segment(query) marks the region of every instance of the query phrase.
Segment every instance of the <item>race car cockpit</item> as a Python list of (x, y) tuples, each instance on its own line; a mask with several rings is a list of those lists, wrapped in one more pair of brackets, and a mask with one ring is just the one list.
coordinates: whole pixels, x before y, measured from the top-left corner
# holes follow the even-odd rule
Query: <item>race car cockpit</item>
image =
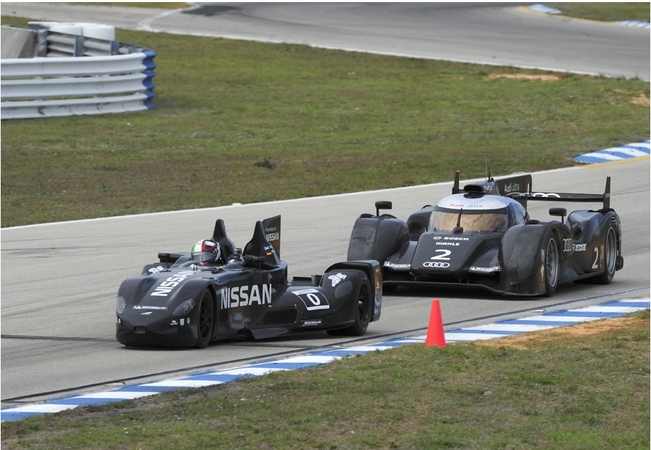
[(529, 219), (526, 209), (518, 202), (506, 197), (478, 194), (473, 195), (463, 194), (454, 194), (443, 199), (434, 207), (430, 219), (429, 230), (457, 233), (475, 233), (504, 232), (514, 225), (526, 223)]

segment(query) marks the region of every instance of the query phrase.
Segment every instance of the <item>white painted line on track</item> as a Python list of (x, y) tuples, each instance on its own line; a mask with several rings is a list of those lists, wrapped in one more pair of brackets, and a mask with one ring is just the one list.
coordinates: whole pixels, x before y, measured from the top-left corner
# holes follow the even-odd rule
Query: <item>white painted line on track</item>
[[(256, 363), (246, 366), (217, 371), (211, 371), (194, 374), (186, 377), (122, 387), (104, 392), (73, 396), (41, 403), (6, 408), (1, 411), (1, 421), (18, 420), (37, 415), (55, 413), (83, 406), (128, 400), (155, 395), (166, 390), (212, 386), (233, 381), (243, 377), (253, 377), (262, 376), (272, 372), (298, 369), (328, 363), (349, 355), (363, 354), (400, 347), (406, 345), (423, 344), (426, 336), (405, 336), (374, 344), (345, 348), (334, 348), (288, 358)], [(650, 299), (621, 299), (583, 308), (551, 312), (543, 315), (505, 320), (491, 324), (452, 330), (443, 332), (447, 343), (458, 343), (494, 339), (585, 322), (620, 317), (631, 312), (649, 309), (651, 304)]]

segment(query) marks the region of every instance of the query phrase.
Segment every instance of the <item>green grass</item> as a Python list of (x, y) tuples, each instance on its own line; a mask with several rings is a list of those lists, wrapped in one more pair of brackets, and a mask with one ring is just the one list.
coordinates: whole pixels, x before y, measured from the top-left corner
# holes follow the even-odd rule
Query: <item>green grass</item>
[(649, 310), (621, 321), (614, 319), (484, 343), (454, 344), (441, 348), (416, 345), (346, 359), (315, 368), (279, 373), (211, 388), (178, 391), (128, 402), (80, 408), (71, 411), (2, 424), (2, 449), (196, 449), (200, 448), (251, 449), (551, 449), (578, 450), (649, 449)]
[[(468, 177), (483, 175), (486, 156), (495, 175), (568, 166), (576, 154), (649, 138), (648, 82), (560, 74), (557, 80), (492, 78), (501, 74), (549, 75), (545, 72), (330, 51), (292, 45), (277, 45), (118, 30), (118, 40), (156, 49), (156, 109), (142, 113), (2, 122), (2, 226), (309, 196), (450, 180), (453, 169), (461, 168)], [(136, 401), (90, 407), (2, 424), (2, 449), (110, 448), (133, 449), (261, 448), (340, 449), (386, 448), (577, 449), (649, 449), (649, 311), (619, 329), (598, 335), (547, 337), (540, 334), (524, 348), (470, 344), (454, 344), (443, 349), (414, 346), (345, 360), (312, 369), (280, 373), (218, 387), (169, 393)], [(2, 23), (24, 25), (26, 20), (2, 17)], [(608, 20), (641, 19), (628, 13)]]
[[(643, 81), (561, 74), (551, 82), (534, 77), (547, 72), (317, 49), (299, 45), (264, 43), (119, 30), (116, 39), (156, 50), (155, 109), (139, 113), (7, 121), (2, 122), (2, 227), (58, 221), (287, 199), (448, 181), (457, 167), (468, 177), (483, 176), (487, 157), (494, 175), (549, 169), (571, 165), (578, 154), (649, 138), (649, 84)], [(3, 23), (24, 24), (24, 19), (2, 17)], [(502, 74), (527, 74), (529, 79), (503, 78)]]
[(571, 17), (610, 22), (630, 20), (649, 22), (650, 18), (650, 6), (649, 2), (618, 2), (604, 3), (594, 2), (590, 3), (573, 2), (569, 3), (544, 3), (548, 6), (560, 10), (562, 15)]

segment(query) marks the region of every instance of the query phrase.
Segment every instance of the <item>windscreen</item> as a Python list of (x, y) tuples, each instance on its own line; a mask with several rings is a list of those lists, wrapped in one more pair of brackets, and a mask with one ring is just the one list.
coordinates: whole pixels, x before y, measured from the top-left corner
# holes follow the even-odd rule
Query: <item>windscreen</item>
[[(489, 212), (473, 210), (466, 211), (455, 210), (436, 207), (431, 216), (431, 221), (430, 226), (432, 231), (452, 231), (458, 222), (463, 229), (465, 233), (471, 232), (475, 233), (480, 232), (493, 232), (506, 231), (508, 227), (507, 209), (493, 210)], [(460, 220), (458, 219), (461, 211)]]

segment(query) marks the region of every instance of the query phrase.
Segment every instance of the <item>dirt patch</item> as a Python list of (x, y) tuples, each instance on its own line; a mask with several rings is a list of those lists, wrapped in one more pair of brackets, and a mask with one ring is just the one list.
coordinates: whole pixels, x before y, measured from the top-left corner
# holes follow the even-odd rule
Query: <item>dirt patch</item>
[(650, 106), (650, 99), (646, 95), (642, 94), (641, 95), (631, 100), (631, 103), (644, 106)]
[(560, 80), (560, 76), (546, 74), (542, 75), (537, 75), (521, 73), (516, 74), (492, 74), (488, 75), (489, 79), (503, 78), (518, 79), (532, 80), (551, 81), (556, 81)]
[(614, 319), (607, 319), (582, 323), (570, 326), (561, 327), (535, 332), (530, 332), (498, 339), (476, 341), (476, 345), (481, 345), (500, 348), (504, 347), (522, 349), (528, 349), (533, 345), (548, 341), (555, 341), (562, 340), (567, 338), (606, 334), (624, 328), (637, 328), (641, 326), (649, 329), (649, 319), (641, 320), (631, 317)]

